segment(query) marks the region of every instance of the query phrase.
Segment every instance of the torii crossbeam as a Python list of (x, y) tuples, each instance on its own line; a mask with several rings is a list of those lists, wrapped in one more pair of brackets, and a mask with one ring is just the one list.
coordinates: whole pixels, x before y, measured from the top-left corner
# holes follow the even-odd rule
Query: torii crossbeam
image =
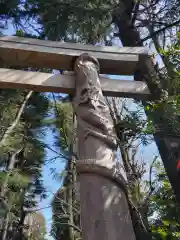
[[(18, 70), (10, 69), (0, 68), (0, 84), (1, 88), (14, 88), (27, 89), (39, 92), (51, 92), (71, 94), (74, 92), (75, 84), (75, 77), (70, 75), (53, 74), (47, 73), (27, 71)], [(100, 77), (101, 86), (103, 91), (104, 96), (120, 97), (133, 98), (144, 100), (150, 99), (150, 93), (146, 84), (146, 83), (138, 81), (138, 82), (134, 81), (120, 80), (109, 79), (108, 77)]]
[[(121, 48), (117, 47), (107, 47), (78, 44), (62, 43), (58, 42), (33, 39), (16, 37), (0, 37), (0, 62), (1, 66), (7, 65), (12, 67), (18, 66), (25, 67), (42, 68), (68, 70), (73, 70), (73, 64), (75, 59), (84, 52), (89, 53), (98, 59), (100, 64), (100, 72), (103, 74), (111, 74), (132, 75), (142, 63), (148, 55), (147, 51), (142, 47), (138, 47), (134, 48), (126, 47)], [(56, 75), (47, 73), (27, 71), (23, 71), (12, 69), (0, 68), (0, 86), (4, 88), (21, 88), (43, 92), (51, 92), (72, 93), (74, 86), (74, 76), (63, 75), (59, 74)], [(135, 98), (141, 100), (150, 99), (150, 94), (146, 83), (138, 81), (116, 80), (116, 76), (113, 80), (107, 77), (101, 76), (100, 79), (103, 92), (105, 96)]]

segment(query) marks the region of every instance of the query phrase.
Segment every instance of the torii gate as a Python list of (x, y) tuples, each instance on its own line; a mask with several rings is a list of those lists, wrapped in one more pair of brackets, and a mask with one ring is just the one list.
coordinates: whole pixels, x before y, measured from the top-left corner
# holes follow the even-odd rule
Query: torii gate
[[(32, 67), (39, 68), (58, 69), (70, 71), (74, 69), (76, 75), (74, 76), (26, 71), (0, 68), (0, 86), (6, 88), (20, 88), (43, 92), (54, 92), (69, 93), (76, 92), (73, 102), (74, 109), (77, 116), (77, 134), (80, 147), (78, 153), (77, 169), (80, 174), (80, 183), (81, 213), (83, 236), (85, 240), (94, 240), (98, 239), (109, 240), (117, 240), (120, 236), (126, 240), (134, 240), (135, 237), (129, 212), (125, 184), (121, 176), (116, 171), (114, 159), (115, 143), (115, 135), (112, 120), (110, 116), (109, 111), (103, 96), (129, 97), (144, 100), (152, 99), (153, 96), (144, 82), (120, 80), (111, 80), (102, 76), (101, 75), (99, 80), (98, 69), (100, 64), (100, 74), (133, 75), (139, 67), (143, 68), (143, 64), (150, 57), (144, 47), (137, 47), (133, 48), (127, 47), (120, 48), (116, 47), (106, 47), (56, 42), (25, 38), (11, 37), (0, 37), (0, 63), (10, 66)], [(76, 58), (75, 68), (73, 66)], [(83, 55), (84, 52), (89, 54)]]

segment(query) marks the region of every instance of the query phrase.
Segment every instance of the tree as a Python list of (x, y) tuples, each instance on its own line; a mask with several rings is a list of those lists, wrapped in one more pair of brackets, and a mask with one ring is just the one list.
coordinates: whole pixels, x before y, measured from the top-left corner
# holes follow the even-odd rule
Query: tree
[[(163, 132), (154, 133), (154, 137), (160, 153), (165, 167), (174, 190), (178, 199), (179, 199), (180, 195), (179, 187), (177, 183), (179, 180), (179, 176), (177, 172), (176, 165), (177, 157), (172, 150), (168, 147), (164, 138), (162, 138)], [(139, 78), (136, 74), (137, 79), (145, 79), (147, 82), (152, 93), (156, 93), (159, 98), (160, 96), (160, 102), (167, 101), (168, 95), (168, 90), (163, 88), (161, 84), (161, 77), (155, 66), (150, 61), (145, 64), (144, 69), (139, 70)], [(125, 14), (123, 20), (119, 18), (116, 22), (119, 29), (119, 33), (122, 41), (124, 45), (133, 46), (137, 45), (138, 41), (142, 43), (139, 33), (135, 27), (133, 27), (133, 32), (129, 25), (130, 17)], [(160, 110), (154, 111), (153, 117), (154, 123), (158, 126), (162, 124), (162, 122), (166, 123), (167, 121), (163, 108)], [(128, 8), (127, 4), (123, 4), (126, 10)]]
[(61, 150), (65, 155), (66, 162), (65, 165), (65, 169), (63, 172), (63, 186), (59, 189), (54, 197), (52, 202), (53, 214), (52, 235), (57, 239), (69, 239), (73, 240), (81, 238), (80, 219), (80, 209), (79, 202), (75, 195), (76, 189), (76, 176), (75, 161), (74, 157), (75, 153), (72, 146), (75, 140), (73, 121), (74, 118), (71, 104), (68, 102), (62, 103), (64, 102), (57, 103), (55, 98), (54, 98), (56, 118), (56, 123), (55, 121), (56, 126), (59, 130), (59, 135), (57, 141), (57, 146), (61, 148)]
[(128, 105), (132, 104), (132, 102), (125, 99), (111, 98), (107, 99), (111, 114), (114, 124), (117, 136), (118, 147), (120, 151), (122, 161), (121, 168), (123, 168), (126, 177), (129, 200), (130, 211), (135, 233), (137, 239), (151, 238), (151, 234), (149, 233), (148, 214), (148, 210), (149, 196), (151, 189), (145, 190), (144, 183), (144, 176), (147, 171), (147, 168), (145, 160), (139, 156), (139, 146), (142, 145), (146, 146), (152, 141), (152, 137), (148, 135), (149, 128), (147, 120), (143, 116), (143, 112), (141, 107), (134, 103), (134, 110), (130, 110)]
[(24, 234), (27, 239), (34, 240), (45, 240), (46, 228), (46, 222), (42, 214), (41, 214), (37, 212), (35, 213), (29, 213), (26, 217), (24, 223), (26, 227), (27, 225), (27, 229), (24, 230)]
[(149, 209), (149, 215), (151, 220), (150, 221), (152, 225), (152, 230), (154, 237), (154, 239), (173, 239), (178, 239), (180, 235), (180, 220), (179, 216), (180, 210), (180, 206), (175, 197), (168, 179), (161, 162), (160, 163), (159, 161), (154, 164), (155, 172), (154, 180), (153, 180), (152, 184), (155, 189), (152, 194)]
[(7, 27), (7, 24), (8, 20), (12, 19), (16, 21), (17, 21), (17, 15), (16, 15), (19, 10), (19, 6), (21, 2), (20, 0), (8, 0), (6, 1), (1, 1), (0, 6), (0, 29), (3, 29)]
[[(3, 90), (5, 94), (3, 99), (3, 94), (1, 95), (2, 99), (2, 114), (1, 120), (5, 126), (2, 125), (1, 132), (2, 132), (1, 139), (3, 139), (6, 134), (6, 141), (3, 141), (1, 148), (1, 171), (0, 175), (1, 185), (1, 201), (5, 206), (6, 212), (2, 219), (4, 223), (2, 239), (6, 239), (6, 236), (15, 235), (19, 234), (19, 240), (22, 236), (23, 232), (24, 220), (29, 210), (36, 206), (37, 202), (37, 197), (45, 197), (41, 178), (42, 174), (41, 168), (44, 161), (45, 149), (40, 140), (39, 141), (40, 134), (39, 136), (40, 127), (42, 130), (42, 119), (46, 116), (48, 108), (48, 101), (46, 97), (38, 93), (33, 93), (32, 97), (25, 104), (17, 122), (16, 120), (20, 109), (22, 105), (20, 101), (18, 92), (14, 91)], [(11, 96), (13, 92), (13, 98), (9, 97), (9, 104), (3, 104), (8, 101), (8, 92)], [(12, 131), (12, 126), (15, 121), (16, 123)], [(22, 96), (28, 93), (22, 92)], [(39, 105), (35, 102), (37, 101), (42, 104)], [(11, 131), (6, 131), (11, 128)], [(13, 116), (15, 120), (12, 120)]]

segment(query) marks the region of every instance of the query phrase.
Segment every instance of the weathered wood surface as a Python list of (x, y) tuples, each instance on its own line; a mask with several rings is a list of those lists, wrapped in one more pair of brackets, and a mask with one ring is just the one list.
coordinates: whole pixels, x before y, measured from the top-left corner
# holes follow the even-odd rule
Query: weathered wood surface
[[(0, 88), (17, 88), (26, 89), (43, 92), (50, 92), (65, 93), (69, 94), (74, 92), (74, 76), (57, 74), (56, 75), (48, 73), (36, 72), (18, 70), (10, 69), (0, 68)], [(103, 92), (105, 96), (123, 97), (141, 99), (149, 99), (150, 97), (149, 91), (147, 85), (143, 82), (138, 81), (120, 80), (114, 80), (100, 76), (100, 80)]]
[(50, 41), (40, 40), (27, 38), (23, 38), (12, 36), (8, 36), (4, 37), (0, 37), (0, 58), (1, 62), (5, 63), (12, 66), (20, 66), (29, 67), (44, 68), (57, 69), (68, 70), (68, 71), (73, 69), (73, 65), (75, 58), (85, 52), (90, 53), (99, 60), (101, 73), (110, 74), (133, 75), (133, 74), (137, 68), (138, 64), (144, 61), (148, 54), (146, 49), (143, 47), (123, 47), (121, 48), (117, 47), (97, 46), (69, 43)]

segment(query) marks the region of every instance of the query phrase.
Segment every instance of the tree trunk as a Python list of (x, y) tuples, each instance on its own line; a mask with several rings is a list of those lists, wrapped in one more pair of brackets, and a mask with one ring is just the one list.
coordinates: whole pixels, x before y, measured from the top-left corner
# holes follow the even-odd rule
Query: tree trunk
[(8, 227), (9, 223), (9, 211), (6, 215), (3, 226), (2, 239), (3, 240), (7, 240)]
[(3, 201), (4, 205), (5, 206), (7, 211), (4, 221), (3, 225), (3, 229), (2, 240), (5, 240), (7, 236), (8, 227), (9, 221), (9, 213), (10, 209), (8, 209), (8, 204), (6, 200), (5, 201), (5, 196), (8, 190), (8, 184), (9, 178), (11, 173), (14, 168), (14, 166), (16, 162), (16, 156), (21, 152), (23, 148), (22, 148), (18, 150), (11, 156), (7, 170), (7, 172), (5, 180), (2, 186), (1, 187), (0, 198), (1, 196), (1, 201)]
[(13, 131), (17, 125), (23, 112), (25, 107), (33, 92), (31, 91), (25, 96), (24, 100), (20, 106), (17, 113), (15, 118), (11, 125), (10, 125), (4, 133), (0, 140), (0, 147), (2, 147), (5, 142), (7, 138)]
[[(130, 201), (129, 200), (129, 205), (135, 233), (137, 239), (139, 240), (147, 238), (150, 239), (151, 235), (146, 231), (149, 229), (147, 213), (146, 215), (145, 212), (141, 212), (142, 208), (140, 208), (141, 204), (137, 198), (135, 191), (137, 191), (137, 180), (134, 176), (138, 174), (137, 173), (136, 169), (132, 168), (131, 159), (130, 161), (129, 153), (129, 149), (125, 146), (127, 143), (124, 131), (121, 129), (115, 127), (116, 133), (117, 134), (118, 144), (121, 154), (123, 164), (127, 180), (127, 184), (129, 197)], [(106, 99), (107, 102), (109, 106), (111, 116), (113, 120), (114, 124), (114, 126), (116, 126), (117, 120), (118, 118), (118, 123), (122, 120), (121, 117), (122, 111), (122, 109), (120, 114), (119, 114), (117, 102), (116, 103), (114, 99), (112, 99), (112, 105), (108, 99)]]
[[(67, 201), (68, 205), (67, 210), (69, 216), (68, 229), (68, 239), (70, 240), (74, 240), (75, 238), (75, 232), (74, 225), (75, 227), (74, 220), (74, 215), (75, 214), (73, 208), (76, 198), (75, 200), (75, 191), (76, 177), (75, 164), (75, 160), (76, 160), (74, 155), (76, 147), (76, 142), (74, 142), (74, 137), (73, 135), (72, 140), (70, 147), (70, 153), (71, 159), (68, 160), (68, 164), (67, 168), (68, 170), (66, 182), (65, 184), (67, 188)], [(73, 118), (73, 133), (76, 126), (76, 120), (74, 115)], [(69, 137), (71, 137), (70, 135)]]
[(67, 182), (68, 180), (67, 193), (67, 199), (68, 205), (67, 209), (69, 217), (68, 234), (69, 235), (68, 238), (70, 240), (74, 240), (74, 230), (73, 225), (74, 227), (74, 222), (73, 205), (73, 190), (74, 186), (73, 177), (73, 165), (74, 165), (72, 160), (74, 159), (70, 159), (69, 161), (69, 165), (68, 170), (69, 171), (68, 175), (68, 179)]
[(127, 177), (128, 187), (129, 192), (130, 196), (129, 197), (131, 201), (130, 200), (129, 204), (131, 211), (130, 211), (136, 237), (137, 240), (151, 239), (151, 235), (148, 230), (149, 230), (149, 227), (147, 215), (141, 213), (140, 204), (135, 193), (136, 190), (137, 192), (137, 187), (136, 189), (137, 184), (136, 180), (134, 177), (136, 173), (134, 170), (133, 172), (129, 165), (130, 160), (129, 155), (128, 149), (122, 146), (120, 146), (120, 148), (123, 164), (124, 165), (126, 166), (125, 169)]
[[(23, 112), (26, 105), (33, 92), (31, 91), (25, 96), (24, 100), (20, 106), (20, 107), (13, 122), (12, 123), (6, 130), (1, 138), (0, 143), (0, 147), (2, 147), (5, 142), (7, 138), (13, 131), (17, 125)], [(11, 172), (14, 168), (16, 161), (16, 156), (22, 151), (22, 147), (20, 150), (18, 150), (11, 156), (9, 164), (7, 168), (7, 174), (4, 182), (2, 186), (1, 185), (1, 190), (0, 195), (1, 201), (3, 201), (5, 206), (7, 207), (7, 203), (5, 200), (5, 195), (8, 189), (8, 183)], [(7, 236), (8, 227), (9, 219), (9, 212), (7, 212), (4, 223), (2, 238), (2, 240), (5, 240)]]
[(2, 186), (1, 187), (1, 191), (0, 195), (1, 199), (4, 199), (6, 193), (8, 189), (7, 188), (9, 177), (11, 173), (12, 169), (13, 170), (17, 159), (16, 158), (19, 153), (23, 150), (23, 146), (22, 148), (18, 150), (14, 153), (12, 155), (10, 159), (9, 164), (7, 168), (7, 172), (5, 180)]
[(24, 231), (23, 233), (24, 227), (24, 221), (27, 213), (28, 212), (24, 211), (24, 206), (23, 208), (24, 203), (22, 203), (21, 211), (20, 220), (18, 226), (18, 231), (17, 238), (15, 239), (19, 240), (23, 240), (24, 238)]
[[(177, 170), (177, 162), (180, 156), (180, 144), (177, 140), (172, 140), (169, 138), (165, 138), (163, 131), (162, 134), (163, 138), (156, 134), (154, 134), (154, 138), (156, 143), (163, 162), (165, 168), (169, 179), (176, 196), (179, 202), (180, 200), (180, 176)], [(122, 2), (121, 1), (121, 5), (119, 9), (119, 13), (118, 12), (114, 13), (114, 18), (113, 20), (119, 30), (119, 36), (124, 46), (138, 46), (136, 45), (142, 41), (138, 32), (131, 24), (131, 15), (132, 9), (128, 9), (134, 1), (132, 0), (127, 0)], [(151, 92), (155, 97), (155, 95), (159, 98), (164, 97), (165, 94), (158, 81), (159, 79), (158, 73), (155, 68), (150, 58), (144, 64), (143, 69), (139, 69), (136, 80), (146, 81)], [(154, 121), (158, 126), (163, 120), (163, 112), (157, 112), (154, 116)], [(179, 148), (174, 149), (173, 146), (179, 144)], [(167, 145), (167, 141), (170, 143)], [(145, 107), (147, 105), (144, 103)], [(139, 44), (140, 46), (143, 44)]]

